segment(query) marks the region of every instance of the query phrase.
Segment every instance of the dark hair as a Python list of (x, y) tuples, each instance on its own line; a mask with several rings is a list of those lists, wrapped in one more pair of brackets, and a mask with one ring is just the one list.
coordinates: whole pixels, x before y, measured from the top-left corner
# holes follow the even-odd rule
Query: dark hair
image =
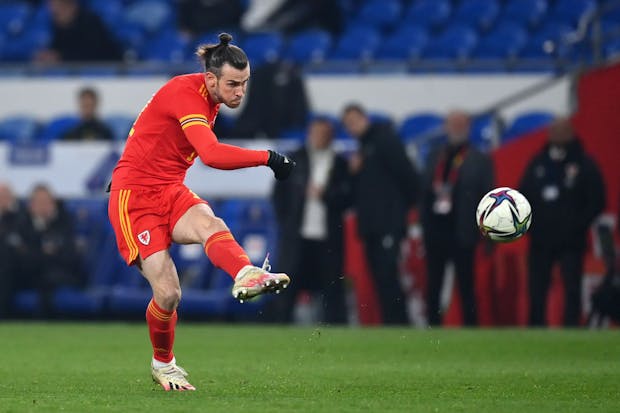
[(349, 103), (344, 107), (343, 111), (343, 115), (346, 114), (350, 112), (356, 112), (361, 115), (366, 116), (366, 112), (362, 105), (358, 103)]
[(219, 35), (219, 44), (205, 44), (198, 47), (196, 53), (203, 62), (206, 71), (215, 74), (218, 78), (221, 74), (221, 69), (223, 65), (227, 63), (236, 69), (241, 70), (246, 68), (248, 64), (248, 59), (244, 51), (240, 48), (234, 45), (229, 44), (232, 40), (232, 36), (226, 32)]
[(98, 94), (96, 90), (94, 88), (90, 87), (85, 87), (81, 89), (80, 89), (78, 93), (79, 98), (82, 98), (86, 96), (90, 96), (92, 98), (96, 101), (98, 100)]

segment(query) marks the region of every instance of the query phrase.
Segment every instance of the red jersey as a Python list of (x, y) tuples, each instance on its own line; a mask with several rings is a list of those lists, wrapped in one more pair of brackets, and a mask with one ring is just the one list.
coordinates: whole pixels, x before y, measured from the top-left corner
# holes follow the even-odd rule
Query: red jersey
[(220, 105), (213, 102), (207, 91), (204, 72), (174, 77), (155, 93), (138, 116), (131, 130), (123, 153), (112, 175), (112, 189), (123, 189), (183, 182), (188, 168), (192, 165), (197, 156), (207, 165), (219, 169), (236, 169), (267, 164), (268, 152), (246, 149), (220, 143), (212, 130)]

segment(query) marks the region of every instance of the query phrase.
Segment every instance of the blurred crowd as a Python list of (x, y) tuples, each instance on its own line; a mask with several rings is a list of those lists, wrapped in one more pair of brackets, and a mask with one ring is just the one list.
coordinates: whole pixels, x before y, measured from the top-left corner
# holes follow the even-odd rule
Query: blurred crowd
[[(477, 205), (482, 196), (497, 185), (492, 158), (470, 144), (471, 115), (462, 110), (453, 110), (445, 118), (443, 139), (437, 139), (423, 166), (415, 162), (389, 122), (372, 120), (362, 105), (353, 102), (343, 109), (340, 121), (356, 142), (356, 150), (346, 153), (334, 148), (335, 124), (331, 116), (316, 116), (309, 122), (304, 143), (291, 156), (298, 164), (289, 180), (275, 183), (272, 198), (278, 229), (278, 269), (295, 275), (290, 290), (268, 302), (264, 319), (276, 322), (322, 322), (332, 324), (345, 324), (351, 321), (351, 288), (345, 269), (345, 219), (353, 211), (357, 220), (357, 236), (360, 240), (383, 323), (405, 325), (413, 322), (402, 274), (402, 256), (411, 223), (411, 211), (416, 211), (421, 224), (426, 278), (423, 289), (424, 323), (433, 326), (442, 325), (448, 303), (443, 300), (446, 274), (453, 273), (460, 301), (463, 325), (478, 326), (476, 290), (476, 259), (490, 259), (475, 253), (481, 246), (488, 251), (496, 247), (480, 235), (474, 218)], [(533, 326), (545, 325), (546, 305), (553, 265), (559, 264), (565, 295), (564, 325), (575, 326), (581, 324), (583, 263), (589, 229), (605, 206), (604, 183), (596, 162), (585, 152), (568, 119), (558, 118), (548, 127), (548, 143), (531, 159), (518, 188), (530, 201), (534, 215), (528, 252), (529, 324)], [(19, 203), (8, 184), (0, 185), (0, 278), (3, 286), (0, 297), (0, 314), (10, 316), (12, 295), (20, 289), (34, 289), (40, 293), (40, 317), (53, 317), (52, 292), (60, 286), (81, 287), (85, 278), (71, 218), (46, 185), (35, 186), (27, 200)], [(77, 96), (83, 123), (70, 131), (65, 139), (87, 139), (94, 135), (105, 136), (107, 132), (96, 124), (97, 93), (91, 89), (83, 89)], [(301, 317), (300, 307), (314, 309)]]

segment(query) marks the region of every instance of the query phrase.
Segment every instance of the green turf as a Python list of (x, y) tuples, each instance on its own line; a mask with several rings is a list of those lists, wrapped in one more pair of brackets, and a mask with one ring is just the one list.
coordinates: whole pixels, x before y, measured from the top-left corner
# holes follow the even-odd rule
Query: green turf
[(334, 411), (367, 412), (545, 412), (596, 411), (620, 412), (620, 333), (613, 331), (444, 330), (296, 328), (248, 326), (220, 326), (209, 324), (179, 325), (176, 350), (180, 364), (186, 367), (198, 392), (165, 393), (152, 384), (148, 371), (149, 347), (145, 326), (138, 324), (0, 324), (1, 357), (0, 362), (0, 412), (84, 412), (107, 411), (130, 412), (311, 412)]

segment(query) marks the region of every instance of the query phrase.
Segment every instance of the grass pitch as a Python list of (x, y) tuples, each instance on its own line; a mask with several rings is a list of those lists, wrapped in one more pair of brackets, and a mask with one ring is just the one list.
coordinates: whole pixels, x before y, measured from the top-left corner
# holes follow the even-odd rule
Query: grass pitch
[(150, 349), (146, 327), (140, 324), (72, 324), (0, 323), (1, 358), (0, 363), (0, 412), (222, 412), (462, 412), (620, 412), (620, 334), (616, 331), (451, 330), (298, 328), (199, 324), (179, 324), (176, 351), (178, 362), (188, 370), (197, 392), (165, 393), (152, 383), (149, 371)]

